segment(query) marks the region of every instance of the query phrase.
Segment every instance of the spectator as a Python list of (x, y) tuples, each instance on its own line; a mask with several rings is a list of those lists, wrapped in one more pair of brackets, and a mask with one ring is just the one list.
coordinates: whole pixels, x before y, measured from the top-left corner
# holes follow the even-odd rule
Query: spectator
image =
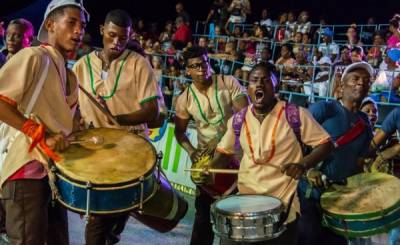
[(165, 25), (164, 30), (160, 35), (159, 37), (159, 41), (163, 44), (163, 49), (166, 50), (170, 44), (171, 40), (172, 40), (173, 32), (173, 22), (170, 20), (168, 20)]
[(383, 97), (384, 95), (386, 102), (389, 96), (388, 92), (392, 89), (394, 80), (400, 73), (400, 66), (398, 62), (396, 62), (400, 60), (400, 49), (391, 49), (387, 51), (387, 54), (384, 60), (380, 66), (380, 69), (375, 81), (370, 88), (374, 92), (384, 92), (381, 94)]
[(291, 40), (293, 37), (296, 31), (297, 27), (296, 17), (294, 12), (293, 11), (289, 11), (287, 17), (286, 27), (285, 36), (285, 40)]
[(369, 64), (373, 66), (374, 67), (378, 67), (378, 66), (382, 61), (382, 57), (386, 48), (384, 37), (379, 31), (375, 33), (373, 39), (374, 39), (373, 44), (373, 45), (368, 51), (367, 59)]
[(352, 50), (349, 46), (345, 45), (341, 47), (340, 53), (341, 53), (340, 57), (338, 61), (334, 63), (334, 67), (339, 66), (346, 66), (351, 64), (352, 62)]
[(179, 18), (182, 18), (184, 23), (188, 26), (190, 26), (190, 17), (188, 13), (184, 10), (184, 7), (182, 3), (180, 2), (178, 2), (175, 7), (177, 15), (175, 22), (177, 22)]
[(223, 27), (226, 22), (228, 13), (227, 12), (227, 6), (224, 0), (215, 0), (212, 5), (206, 20), (205, 23), (207, 24), (212, 23), (216, 26)]
[(313, 71), (313, 68), (309, 62), (308, 64), (306, 53), (302, 50), (301, 50), (295, 54), (295, 66), (293, 70), (293, 74), (291, 80), (295, 81), (297, 83), (293, 83), (292, 89), (293, 87), (295, 92), (304, 92), (303, 85), (306, 82), (310, 82), (311, 80), (312, 75)]
[(315, 46), (311, 44), (311, 39), (309, 33), (303, 33), (302, 36), (302, 50), (306, 53), (307, 57), (307, 61), (310, 62), (313, 56), (313, 46)]
[(390, 48), (400, 47), (400, 14), (395, 14), (391, 20), (389, 22), (389, 29), (392, 34), (387, 41), (387, 46), (390, 50)]
[(377, 104), (374, 100), (369, 97), (366, 97), (362, 102), (360, 108), (361, 108), (360, 110), (368, 115), (368, 117), (371, 123), (371, 127), (374, 128), (376, 123), (377, 123), (378, 117), (378, 108)]
[(293, 45), (293, 53), (295, 54), (299, 52), (299, 50), (300, 52), (303, 46), (302, 43), (302, 33), (298, 32), (294, 35), (293, 40), (294, 44)]
[(311, 23), (309, 20), (309, 13), (306, 11), (301, 11), (298, 17), (297, 24), (297, 29), (296, 31), (301, 33), (304, 34), (308, 34), (310, 31), (311, 27)]
[(286, 80), (290, 79), (291, 73), (292, 75), (293, 66), (295, 62), (294, 56), (292, 51), (292, 47), (290, 44), (284, 43), (281, 47), (280, 56), (278, 60), (277, 60), (275, 64), (279, 71), (280, 76), (280, 80)]
[(260, 24), (261, 26), (265, 26), (267, 28), (268, 32), (271, 32), (272, 28), (272, 21), (268, 16), (268, 11), (265, 7), (263, 10), (262, 8), (261, 15)]
[(369, 17), (367, 21), (367, 26), (364, 27), (360, 35), (360, 40), (364, 42), (365, 43), (372, 43), (374, 35), (374, 34), (376, 30), (377, 25), (376, 25), (374, 17)]
[(346, 33), (347, 40), (346, 45), (349, 45), (351, 47), (357, 46), (361, 46), (363, 45), (358, 36), (357, 31), (355, 25), (349, 27)]
[(257, 64), (260, 63), (267, 63), (274, 64), (273, 60), (272, 59), (272, 50), (268, 47), (264, 47), (261, 52), (261, 54), (259, 60), (258, 59)]
[(363, 49), (361, 46), (354, 46), (351, 50), (351, 59), (352, 63), (356, 63), (359, 62), (364, 61), (365, 57)]
[(275, 37), (275, 40), (278, 42), (282, 42), (285, 38), (286, 24), (288, 16), (289, 15), (285, 12), (279, 16), (279, 21)]
[(313, 93), (317, 93), (318, 95), (319, 96), (326, 97), (328, 93), (329, 84), (330, 78), (330, 70), (332, 63), (331, 59), (329, 57), (323, 56), (318, 62), (319, 68), (320, 66), (320, 70), (317, 74), (314, 81), (312, 83), (310, 82), (305, 82), (304, 85), (304, 90), (305, 94), (311, 95)]
[(172, 39), (175, 44), (177, 49), (180, 50), (184, 48), (187, 44), (188, 42), (192, 40), (192, 34), (190, 28), (187, 26), (182, 17), (177, 17), (176, 22), (176, 26), (177, 28), (174, 34)]
[(245, 22), (246, 20), (247, 15), (251, 14), (251, 8), (250, 1), (248, 0), (233, 0), (228, 8), (228, 12), (230, 13), (230, 16), (226, 25), (226, 29), (231, 30), (229, 31), (233, 30), (234, 23), (235, 24), (240, 24)]
[(5, 33), (6, 48), (3, 53), (8, 61), (14, 54), (15, 54), (23, 48), (30, 47), (33, 39), (34, 31), (33, 25), (28, 20), (24, 19), (15, 19), (11, 21), (7, 27), (6, 34)]
[[(242, 28), (239, 26), (235, 26), (233, 31), (232, 36), (235, 38), (241, 38), (242, 36)], [(229, 31), (228, 29), (227, 31)]]
[(330, 28), (324, 28), (321, 34), (323, 43), (321, 43), (318, 47), (318, 53), (319, 51), (322, 55), (323, 56), (329, 57), (331, 60), (331, 62), (335, 62), (337, 60), (339, 52), (339, 46), (334, 42), (332, 40), (334, 34), (333, 31), (330, 30)]

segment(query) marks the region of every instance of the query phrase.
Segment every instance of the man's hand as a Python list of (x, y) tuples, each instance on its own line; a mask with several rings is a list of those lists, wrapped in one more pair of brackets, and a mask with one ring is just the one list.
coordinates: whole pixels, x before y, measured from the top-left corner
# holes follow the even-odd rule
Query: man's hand
[(323, 176), (322, 172), (319, 171), (314, 169), (310, 169), (307, 173), (307, 180), (315, 187), (326, 187), (326, 185), (324, 181), (322, 176)]
[(68, 148), (69, 146), (70, 145), (68, 140), (61, 134), (55, 134), (57, 135), (48, 136), (46, 137), (45, 142), (48, 147), (52, 150), (62, 152)]
[(301, 178), (301, 176), (305, 173), (306, 169), (305, 168), (302, 164), (296, 163), (288, 163), (290, 164), (285, 164), (285, 165), (281, 167), (281, 172), (297, 180)]

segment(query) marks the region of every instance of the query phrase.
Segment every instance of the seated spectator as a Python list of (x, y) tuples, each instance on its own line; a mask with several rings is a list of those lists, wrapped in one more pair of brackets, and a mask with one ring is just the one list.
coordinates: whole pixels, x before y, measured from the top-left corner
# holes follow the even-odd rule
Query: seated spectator
[(178, 19), (181, 18), (182, 18), (182, 21), (188, 26), (190, 26), (190, 18), (189, 14), (185, 11), (183, 4), (180, 2), (178, 2), (175, 7), (175, 8), (177, 15), (175, 22), (178, 22)]
[(384, 52), (385, 52), (386, 47), (384, 37), (382, 33), (378, 31), (378, 32), (375, 33), (373, 39), (373, 45), (368, 51), (367, 59), (369, 64), (376, 68), (382, 61)]
[(293, 53), (295, 54), (302, 50), (303, 45), (302, 44), (302, 33), (298, 32), (294, 35), (293, 40)]
[(272, 59), (272, 50), (268, 47), (264, 47), (261, 52), (261, 54), (258, 60), (257, 59), (257, 64), (260, 63), (267, 63), (274, 64), (274, 63)]
[(311, 39), (309, 34), (307, 33), (303, 33), (302, 36), (302, 47), (301, 49), (306, 53), (307, 57), (307, 61), (310, 62), (311, 62), (313, 55), (314, 50), (314, 46), (315, 45), (311, 44)]
[(352, 62), (352, 53), (351, 55), (352, 50), (349, 46), (345, 45), (341, 47), (340, 53), (340, 57), (337, 62), (334, 63), (334, 67), (339, 66), (346, 66), (351, 64)]
[(214, 0), (205, 22), (207, 24), (213, 24), (216, 26), (222, 27), (225, 25), (227, 18), (228, 13), (227, 6), (227, 5), (224, 0)]
[(279, 72), (280, 78), (280, 80), (289, 80), (292, 74), (293, 70), (293, 66), (295, 62), (294, 56), (292, 51), (292, 47), (290, 44), (284, 43), (281, 47), (280, 56), (276, 62), (275, 61), (275, 66), (276, 66)]
[(367, 26), (364, 26), (361, 33), (360, 34), (360, 40), (365, 43), (372, 43), (373, 41), (374, 34), (377, 26), (375, 22), (375, 18), (373, 17), (369, 17), (367, 21)]
[(292, 40), (292, 38), (293, 38), (297, 28), (297, 23), (295, 14), (293, 11), (289, 11), (287, 17), (286, 28), (285, 35), (285, 39), (283, 40)]
[(154, 73), (160, 87), (161, 88), (163, 88), (164, 87), (163, 78), (162, 74), (163, 76), (162, 58), (159, 56), (153, 55), (151, 65), (152, 63)]
[(318, 52), (321, 52), (323, 57), (328, 57), (331, 59), (331, 63), (336, 61), (338, 57), (339, 51), (339, 46), (334, 42), (332, 40), (334, 34), (333, 31), (330, 30), (330, 28), (325, 28), (321, 34), (323, 42), (318, 46)]
[(351, 59), (352, 63), (354, 63), (364, 61), (365, 57), (363, 49), (361, 46), (354, 46), (351, 50)]
[(349, 27), (346, 33), (347, 41), (345, 44), (351, 47), (358, 46), (362, 46), (363, 44), (359, 38), (358, 33), (357, 35), (357, 30), (355, 25), (353, 25)]
[(306, 11), (301, 11), (298, 17), (297, 24), (297, 28), (296, 32), (299, 32), (303, 34), (309, 34), (309, 33), (311, 29), (311, 23), (309, 20), (309, 13)]
[(319, 96), (326, 97), (328, 94), (329, 85), (330, 77), (330, 73), (332, 62), (330, 58), (325, 56), (318, 61), (318, 63), (320, 70), (316, 75), (316, 76), (313, 82), (305, 82), (304, 85), (304, 90), (305, 94), (310, 95), (314, 93), (315, 93)]
[(274, 38), (276, 42), (283, 42), (285, 39), (286, 24), (288, 15), (285, 11), (284, 13), (283, 13), (279, 16), (279, 20), (277, 29), (276, 34)]
[(6, 56), (6, 60), (8, 60), (15, 54), (23, 48), (31, 46), (33, 40), (34, 30), (32, 23), (25, 19), (15, 19), (11, 20), (7, 27), (5, 34), (5, 40), (6, 44), (5, 49), (2, 53)]
[(311, 64), (307, 61), (306, 57), (306, 53), (301, 50), (295, 54), (295, 62), (294, 66), (293, 73), (291, 80), (295, 82), (296, 83), (292, 83), (292, 91), (301, 92), (305, 93), (304, 92), (303, 85), (305, 82), (310, 82), (312, 77), (313, 72), (313, 68)]
[(389, 22), (389, 29), (392, 34), (388, 39), (387, 42), (387, 48), (393, 48), (400, 47), (400, 16), (399, 14), (395, 14), (391, 20)]
[(180, 50), (187, 45), (188, 42), (192, 40), (192, 34), (190, 28), (187, 26), (182, 17), (178, 17), (176, 22), (176, 26), (177, 28), (172, 38), (173, 42), (175, 42), (175, 45), (178, 50)]
[(173, 31), (173, 22), (169, 20), (168, 20), (165, 25), (164, 30), (160, 35), (159, 38), (160, 43), (161, 41), (163, 51), (166, 51), (169, 47), (171, 40), (172, 42), (172, 37), (174, 32)]
[(261, 14), (261, 18), (259, 22), (261, 26), (264, 26), (267, 30), (269, 34), (272, 30), (272, 21), (269, 17), (268, 15), (268, 11), (265, 7), (263, 10), (262, 8)]
[(387, 51), (387, 54), (384, 60), (380, 66), (380, 69), (374, 82), (371, 87), (371, 92), (379, 93), (384, 92), (381, 94), (383, 101), (388, 101), (389, 92), (392, 88), (393, 82), (400, 73), (400, 66), (398, 62), (396, 62), (400, 60), (400, 49), (391, 49)]

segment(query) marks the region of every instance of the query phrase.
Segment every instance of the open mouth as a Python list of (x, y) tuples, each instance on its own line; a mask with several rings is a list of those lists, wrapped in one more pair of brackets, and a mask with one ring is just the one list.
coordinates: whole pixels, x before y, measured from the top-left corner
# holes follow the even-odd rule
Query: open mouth
[(77, 44), (81, 42), (80, 38), (72, 38), (71, 40), (76, 43), (77, 43)]
[(255, 102), (258, 103), (262, 103), (264, 96), (264, 91), (260, 90), (256, 90), (255, 93)]

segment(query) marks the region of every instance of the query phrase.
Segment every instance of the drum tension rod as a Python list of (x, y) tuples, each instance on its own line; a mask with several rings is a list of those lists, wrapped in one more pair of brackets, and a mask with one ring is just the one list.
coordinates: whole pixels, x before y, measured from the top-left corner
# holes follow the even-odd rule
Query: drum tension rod
[(90, 215), (90, 197), (92, 185), (91, 182), (88, 181), (86, 184), (87, 195), (86, 196), (86, 203), (85, 220), (86, 225), (89, 221)]
[(161, 162), (163, 157), (163, 153), (160, 151), (161, 152), (157, 153), (157, 170), (158, 168), (157, 182), (160, 183), (160, 182), (161, 176), (160, 178), (161, 170)]
[(144, 178), (145, 180), (144, 176), (142, 176), (139, 178), (140, 184), (140, 199), (139, 208), (138, 212), (141, 214), (143, 214), (143, 206), (144, 190)]

